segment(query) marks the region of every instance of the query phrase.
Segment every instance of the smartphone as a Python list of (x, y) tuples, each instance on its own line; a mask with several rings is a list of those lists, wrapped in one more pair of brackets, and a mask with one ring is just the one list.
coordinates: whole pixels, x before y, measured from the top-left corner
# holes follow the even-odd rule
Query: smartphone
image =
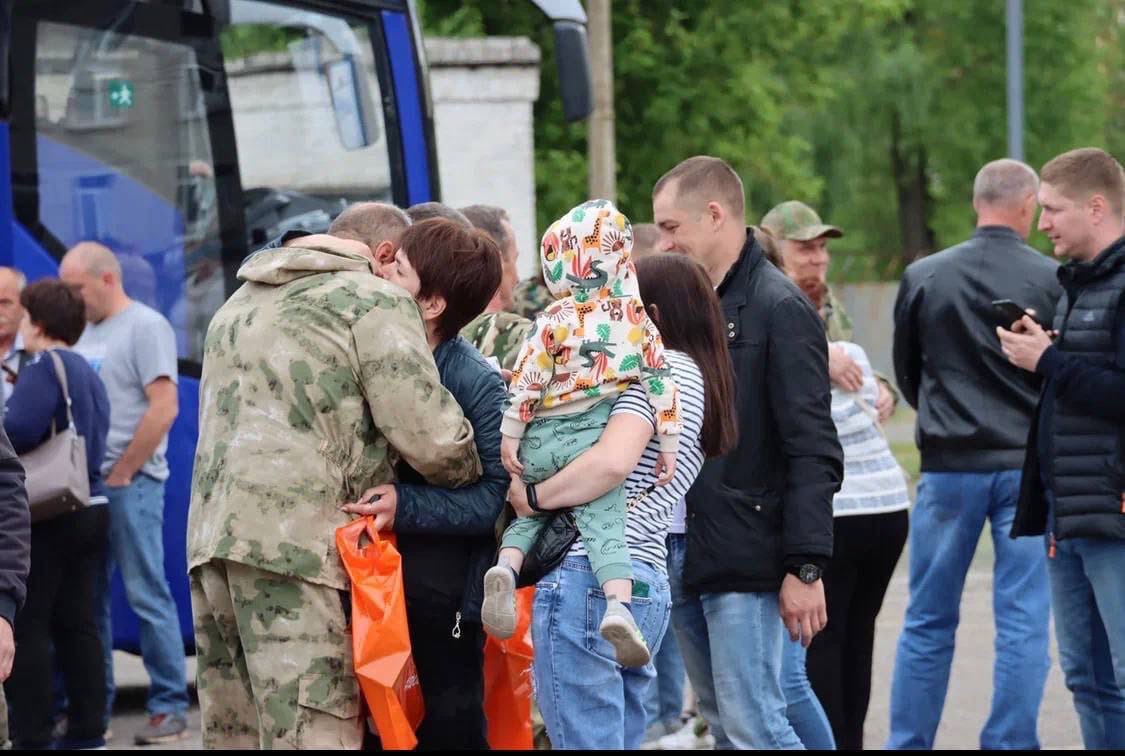
[(1042, 327), (1042, 323), (1039, 322), (1037, 318), (1028, 314), (1025, 308), (1010, 299), (1003, 299), (990, 302), (994, 312), (1004, 328), (1009, 328), (1016, 322), (1026, 315), (1030, 317)]

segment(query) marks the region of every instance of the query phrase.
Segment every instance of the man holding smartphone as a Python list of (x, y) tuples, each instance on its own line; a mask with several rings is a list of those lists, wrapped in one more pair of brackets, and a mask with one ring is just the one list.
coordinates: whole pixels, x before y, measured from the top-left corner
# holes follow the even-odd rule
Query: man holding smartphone
[(889, 748), (932, 748), (947, 691), (963, 584), (986, 520), (990, 523), (995, 552), (993, 592), (997, 634), (992, 709), (980, 735), (981, 748), (1039, 748), (1036, 723), (1048, 668), (1049, 595), (1044, 552), (1036, 539), (1008, 539), (1015, 513), (1027, 435), (1038, 392), (1038, 378), (1013, 368), (999, 348), (993, 328), (1014, 322), (997, 314), (992, 301), (1008, 299), (1050, 323), (1060, 291), (1055, 275), (1057, 264), (1025, 244), (1035, 215), (1038, 178), (1030, 167), (1014, 160), (997, 160), (982, 167), (974, 183), (973, 205), (978, 227), (970, 240), (911, 264), (904, 273), (895, 307), (894, 361), (897, 383), (907, 401), (918, 411), (916, 438), (921, 454), (921, 475), (909, 533), (910, 598), (898, 647), (891, 694)]
[(1056, 340), (1029, 318), (997, 330), (1004, 353), (1014, 365), (1040, 376), (1044, 382), (1028, 447), (1019, 504), (1011, 536), (1045, 535), (1059, 655), (1067, 686), (1072, 691), (1086, 749), (1125, 749), (1125, 529), (1125, 204), (1125, 170), (1109, 153), (1089, 147), (1064, 153), (1043, 166), (1039, 197), (1042, 210), (1038, 227), (1053, 241), (1055, 254), (1070, 259), (1057, 273), (1066, 292), (1055, 316)]

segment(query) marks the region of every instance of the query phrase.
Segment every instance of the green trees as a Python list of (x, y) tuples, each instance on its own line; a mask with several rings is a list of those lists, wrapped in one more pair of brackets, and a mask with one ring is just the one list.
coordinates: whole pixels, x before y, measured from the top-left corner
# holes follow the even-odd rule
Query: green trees
[[(981, 164), (1006, 153), (1004, 4), (993, 0), (794, 0), (775, 2), (719, 0), (691, 4), (667, 0), (618, 0), (613, 7), (619, 206), (637, 222), (651, 217), (650, 190), (657, 177), (681, 159), (700, 152), (725, 157), (746, 182), (748, 221), (755, 222), (777, 202), (798, 198), (816, 207), (827, 221), (843, 227), (848, 235), (833, 244), (836, 274), (848, 278), (894, 277), (914, 256), (960, 241), (972, 228), (971, 183)], [(1125, 0), (1025, 0), (1026, 156), (1035, 168), (1065, 148), (1097, 144), (1125, 158)], [(549, 26), (527, 0), (424, 0), (423, 17), (428, 34), (462, 36), (485, 34), (528, 35), (544, 50), (543, 83), (536, 109), (536, 164), (539, 222), (544, 225), (586, 195), (585, 128), (562, 121)]]

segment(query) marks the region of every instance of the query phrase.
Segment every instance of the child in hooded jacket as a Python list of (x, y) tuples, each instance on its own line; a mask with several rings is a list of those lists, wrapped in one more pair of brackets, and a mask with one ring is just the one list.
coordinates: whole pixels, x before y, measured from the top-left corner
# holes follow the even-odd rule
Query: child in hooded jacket
[[(506, 470), (532, 487), (555, 473), (596, 442), (605, 428), (615, 399), (633, 384), (641, 382), (655, 411), (661, 451), (658, 469), (661, 484), (672, 478), (681, 425), (677, 389), (664, 360), (662, 340), (640, 297), (635, 270), (629, 259), (633, 241), (630, 221), (607, 200), (594, 200), (575, 207), (546, 230), (541, 242), (541, 263), (546, 283), (556, 301), (538, 317), (521, 350), (512, 375), (508, 407), (503, 418), (501, 456)], [(625, 666), (642, 666), (649, 662), (650, 653), (631, 613), (632, 569), (625, 537), (626, 505), (623, 484), (573, 512), (593, 570), (607, 597), (607, 608), (599, 630), (614, 646), (618, 661)], [(515, 519), (505, 532), (497, 565), (485, 573), (484, 628), (494, 637), (510, 638), (515, 626), (515, 587), (524, 558), (547, 522), (539, 516)]]

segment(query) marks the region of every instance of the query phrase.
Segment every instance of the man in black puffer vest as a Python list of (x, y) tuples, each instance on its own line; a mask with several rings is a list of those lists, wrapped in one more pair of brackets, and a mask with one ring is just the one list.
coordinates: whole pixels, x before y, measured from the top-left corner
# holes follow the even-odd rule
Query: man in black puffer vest
[(1086, 749), (1125, 749), (1125, 513), (1125, 172), (1114, 158), (1100, 149), (1088, 148), (1067, 152), (1046, 163), (1041, 173), (1039, 228), (1053, 241), (1055, 254), (1071, 260), (1058, 270), (1063, 292), (1054, 322), (1055, 340), (1026, 316), (1013, 330), (997, 329), (1004, 351), (1013, 364), (1043, 376), (1043, 387), (1027, 447), (1020, 499), (1011, 536), (1046, 534), (1048, 567), (1061, 667), (1074, 698)]

